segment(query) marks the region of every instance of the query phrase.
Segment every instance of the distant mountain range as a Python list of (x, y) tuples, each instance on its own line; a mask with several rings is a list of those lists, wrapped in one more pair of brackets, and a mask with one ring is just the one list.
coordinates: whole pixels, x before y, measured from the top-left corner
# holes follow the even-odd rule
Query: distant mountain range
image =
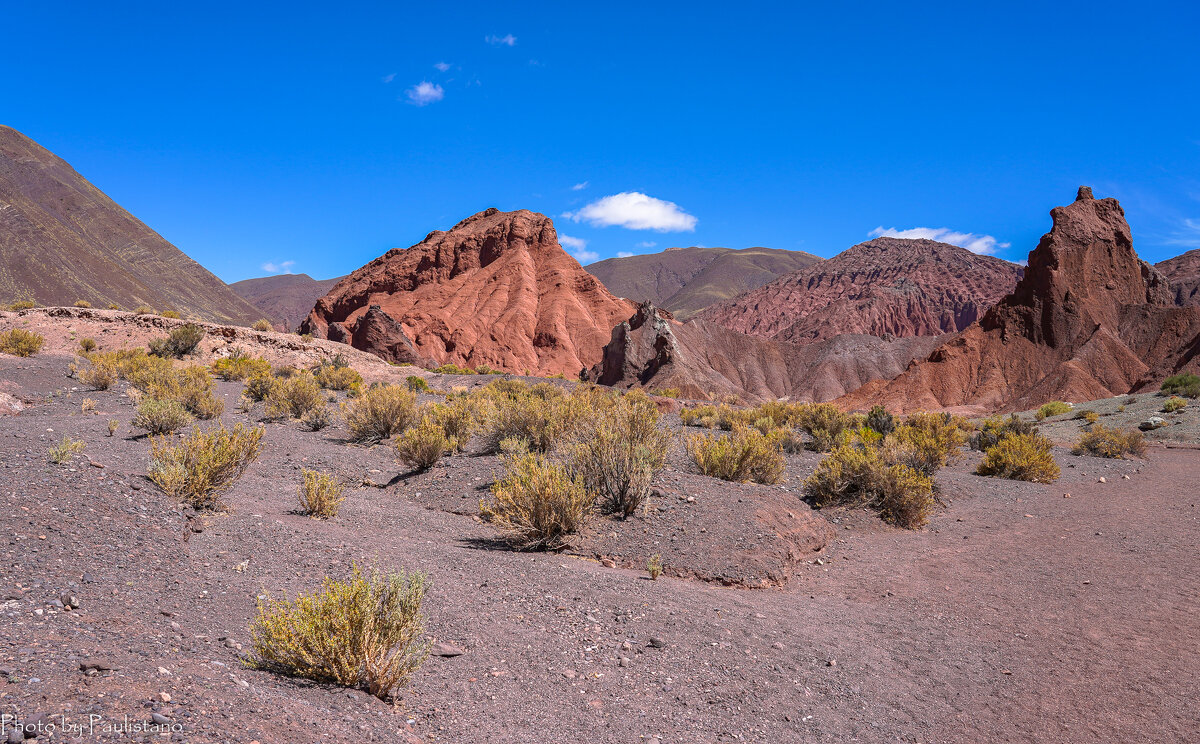
[(110, 199), (58, 157), (12, 128), (0, 126), (0, 302), (28, 299), (44, 305), (69, 305), (82, 300), (100, 308), (115, 304), (130, 310), (144, 304), (160, 312), (170, 310), (209, 321), (246, 325), (262, 314), (253, 306), (230, 290), (224, 283)]
[(671, 311), (677, 318), (685, 319), (716, 302), (726, 300), (763, 285), (781, 276), (821, 261), (819, 257), (805, 252), (757, 247), (743, 249), (690, 247), (669, 249), (658, 253), (608, 259), (585, 266), (586, 270), (595, 276), (614, 294), (636, 302), (651, 301), (657, 306)]
[(289, 331), (295, 330), (320, 298), (335, 286), (344, 277), (316, 280), (303, 273), (271, 276), (244, 280), (230, 284), (229, 288), (259, 309), (264, 316), (282, 330)]

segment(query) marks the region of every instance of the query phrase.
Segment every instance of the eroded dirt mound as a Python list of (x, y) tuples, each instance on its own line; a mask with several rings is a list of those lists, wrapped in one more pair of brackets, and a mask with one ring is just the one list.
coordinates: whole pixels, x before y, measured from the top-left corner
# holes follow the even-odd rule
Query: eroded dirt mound
[(960, 331), (978, 319), (992, 305), (1011, 291), (1022, 274), (1019, 266), (997, 258), (977, 255), (957, 246), (923, 239), (915, 240), (882, 237), (851, 247), (833, 258), (785, 276), (758, 289), (704, 310), (703, 318), (742, 333), (781, 341), (804, 342), (827, 339), (844, 333), (873, 335), (883, 337), (934, 336)]
[(1076, 202), (1052, 210), (1053, 226), (1030, 255), (1027, 272), (1012, 294), (993, 307), (984, 317), (892, 381), (871, 383), (840, 401), (851, 408), (862, 408), (878, 401), (899, 410), (957, 407), (980, 410), (1025, 409), (1052, 399), (1078, 401), (1109, 397), (1152, 385), (1173, 372), (1194, 367), (1200, 343), (1200, 309), (1177, 307), (1165, 277), (1137, 257), (1123, 211), (1115, 198), (1095, 199), (1090, 189), (1081, 186)]
[[(408, 249), (395, 249), (349, 275), (319, 300), (301, 327), (319, 337), (349, 343), (393, 361), (401, 361), (410, 347), (422, 358), (474, 367), (482, 365), (519, 373), (575, 375), (596, 362), (613, 326), (633, 311), (633, 304), (615, 297), (561, 248), (551, 219), (527, 210), (506, 212), (490, 209), (461, 221), (449, 231), (433, 231), (420, 243)], [(395, 328), (365, 318), (374, 309), (395, 321)], [(372, 331), (363, 334), (360, 324), (372, 323)]]

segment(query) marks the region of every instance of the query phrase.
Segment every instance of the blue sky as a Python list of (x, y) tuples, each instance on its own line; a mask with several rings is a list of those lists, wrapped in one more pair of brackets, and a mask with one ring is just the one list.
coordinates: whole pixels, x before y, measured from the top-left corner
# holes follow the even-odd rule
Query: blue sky
[(484, 208), (528, 208), (551, 215), (572, 252), (589, 259), (680, 245), (769, 246), (830, 255), (880, 232), (918, 229), (1011, 259), (1022, 259), (1049, 225), (1048, 209), (1071, 200), (1081, 182), (1122, 200), (1141, 256), (1154, 262), (1200, 245), (1200, 14), (1197, 3), (853, 3), (285, 3), (215, 4), (181, 8), (162, 3), (19, 3), (6, 8), (0, 119), (57, 153), (118, 202), (227, 282), (287, 269), (323, 278), (348, 272), (395, 246), (407, 246)]

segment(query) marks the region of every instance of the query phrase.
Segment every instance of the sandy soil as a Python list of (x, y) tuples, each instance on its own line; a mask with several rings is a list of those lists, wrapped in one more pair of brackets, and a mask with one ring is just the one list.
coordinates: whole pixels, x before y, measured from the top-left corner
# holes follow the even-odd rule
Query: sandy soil
[[(473, 509), (497, 464), (493, 457), (468, 452), (421, 476), (404, 475), (387, 447), (348, 447), (337, 428), (310, 434), (290, 424), (268, 424), (263, 455), (229, 496), (229, 514), (197, 515), (166, 498), (144, 478), (150, 443), (129, 436), (133, 405), (122, 391), (71, 391), (67, 357), (47, 354), (25, 360), (0, 356), (0, 380), (30, 406), (17, 415), (0, 416), (0, 507), (8, 538), (1, 542), (0, 714), (86, 724), (88, 714), (138, 724), (156, 714), (182, 730), (166, 735), (88, 735), (81, 739), (222, 742), (372, 741), (519, 742), (981, 742), (1180, 742), (1194, 740), (1200, 721), (1193, 681), (1200, 675), (1200, 552), (1197, 548), (1196, 450), (1152, 448), (1148, 461), (1103, 461), (1056, 451), (1065, 475), (1054, 485), (1013, 483), (970, 475), (975, 454), (937, 475), (947, 506), (919, 533), (888, 528), (868, 513), (839, 510), (811, 513), (795, 492), (819, 458), (794, 456), (783, 487), (734, 486), (693, 475), (675, 449), (651, 512), (624, 522), (603, 522), (573, 554), (523, 554), (497, 548)], [(464, 649), (462, 656), (429, 658), (394, 708), (367, 695), (250, 670), (240, 662), (257, 594), (308, 590), (325, 575), (345, 575), (351, 562), (428, 571), (435, 583), (426, 603), (430, 636)], [(294, 513), (301, 467), (330, 470), (373, 483), (351, 491), (338, 519), (322, 523)], [(789, 510), (805, 525), (827, 524), (836, 536), (820, 553), (786, 540), (774, 522)], [(47, 463), (46, 450), (65, 433), (88, 442), (85, 453), (66, 466)], [(686, 576), (648, 580), (640, 562), (651, 549)], [(232, 423), (240, 385), (220, 382)], [(64, 595), (78, 598), (77, 611), (55, 606)], [(104, 436), (109, 418), (122, 422), (117, 437)], [(96, 414), (80, 412), (84, 397), (97, 401)]]

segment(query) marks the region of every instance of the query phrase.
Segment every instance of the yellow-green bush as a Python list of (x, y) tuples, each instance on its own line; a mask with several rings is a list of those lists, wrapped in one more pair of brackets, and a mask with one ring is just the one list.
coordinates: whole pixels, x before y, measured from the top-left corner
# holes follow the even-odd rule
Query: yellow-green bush
[(329, 406), (323, 404), (310, 409), (303, 414), (300, 419), (303, 428), (308, 431), (319, 431), (330, 426), (333, 422), (333, 414)]
[(343, 391), (360, 388), (364, 380), (359, 372), (347, 366), (320, 365), (315, 371), (315, 379), (322, 388), (332, 390)]
[(984, 451), (994, 446), (1007, 436), (1035, 434), (1038, 427), (1031, 422), (1022, 419), (1015, 413), (1008, 417), (996, 416), (987, 418), (971, 436), (970, 445), (972, 449)]
[(86, 443), (81, 440), (74, 440), (69, 436), (65, 435), (57, 444), (50, 447), (48, 454), (50, 462), (57, 464), (61, 464), (70, 460), (76, 455), (81, 453), (85, 450)]
[(444, 374), (463, 375), (472, 375), (477, 374), (475, 370), (457, 365), (452, 363), (447, 363), (434, 368), (432, 371), (436, 373)]
[(429, 654), (420, 607), (428, 587), (428, 579), (423, 573), (364, 573), (355, 565), (352, 576), (344, 582), (326, 578), (318, 591), (289, 600), (262, 599), (249, 629), (257, 667), (281, 673), (354, 688), (363, 688), (382, 700), (407, 681)]
[(303, 479), (297, 493), (299, 504), (304, 513), (314, 518), (326, 519), (336, 517), (340, 507), (344, 500), (344, 485), (334, 476), (305, 468), (302, 472)]
[(0, 334), (0, 353), (21, 357), (28, 357), (37, 354), (44, 344), (44, 337), (34, 332), (23, 329), (15, 328)]
[(245, 396), (252, 401), (263, 401), (269, 396), (277, 380), (277, 378), (267, 373), (259, 372), (248, 377), (244, 393)]
[(356, 398), (342, 404), (343, 413), (352, 441), (367, 444), (375, 444), (409, 427), (417, 421), (419, 414), (414, 393), (399, 385), (376, 385), (364, 391)]
[(433, 416), (429, 415), (424, 417), (419, 424), (407, 429), (396, 437), (395, 443), (399, 459), (410, 467), (419, 470), (427, 470), (439, 461), (448, 450), (455, 448), (456, 442), (452, 437), (448, 437), (440, 422)]
[(995, 445), (985, 450), (983, 460), (976, 470), (977, 474), (1017, 480), (1046, 483), (1056, 480), (1061, 472), (1051, 453), (1051, 442), (1040, 434), (1012, 434), (1003, 438)]
[(648, 495), (653, 477), (664, 466), (669, 436), (658, 427), (659, 414), (652, 402), (623, 398), (614, 399), (597, 414), (591, 423), (577, 432), (569, 449), (571, 467), (581, 478), (586, 488), (603, 499), (608, 510), (626, 516), (633, 514)]
[(1073, 454), (1120, 459), (1124, 459), (1125, 455), (1145, 456), (1146, 446), (1143, 434), (1135, 430), (1123, 431), (1097, 424), (1084, 434), (1072, 450)]
[(85, 300), (79, 299), (81, 300), (76, 300), (73, 304), (74, 307), (84, 309), (90, 308), (92, 307), (91, 303)]
[(415, 375), (411, 375), (406, 377), (405, 383), (407, 388), (414, 392), (428, 392), (430, 388), (427, 382), (424, 378)]
[(510, 544), (521, 549), (543, 549), (558, 550), (569, 545), (591, 516), (595, 495), (587, 490), (580, 477), (571, 473), (567, 467), (536, 452), (505, 457), (505, 475), (491, 486), (490, 501), (481, 503), (481, 514), (493, 524)]
[(1088, 424), (1092, 424), (1098, 421), (1099, 417), (1099, 413), (1092, 410), (1079, 410), (1074, 417), (1077, 420), (1081, 420)]
[(916, 529), (925, 524), (934, 506), (933, 483), (930, 477), (903, 463), (889, 463), (880, 448), (851, 444), (843, 444), (838, 446), (819, 463), (813, 474), (805, 483), (805, 493), (816, 506), (844, 505), (869, 507), (877, 510), (885, 521), (909, 529)]
[(133, 312), (137, 315), (154, 315), (154, 309), (145, 304), (136, 306)]
[(197, 509), (215, 509), (221, 506), (220, 496), (238, 480), (259, 454), (264, 429), (260, 427), (251, 429), (239, 424), (230, 430), (219, 424), (208, 431), (194, 430), (177, 444), (167, 437), (153, 437), (148, 477), (166, 493), (180, 499)]
[(856, 422), (833, 403), (819, 403), (815, 404), (797, 404), (790, 414), (791, 423), (809, 434), (813, 438), (808, 448), (820, 452), (829, 451), (838, 441), (844, 431), (854, 428)]
[(180, 313), (176, 311), (172, 310), (167, 310), (162, 313), (161, 317), (173, 319), (180, 319), (181, 317)]
[(502, 440), (509, 438), (525, 439), (532, 451), (546, 452), (572, 435), (592, 413), (585, 396), (591, 394), (582, 391), (567, 396), (559, 386), (541, 382), (529, 388), (518, 381), (498, 381), (485, 386), (480, 394), (491, 402), (487, 436), (490, 448), (495, 449)]
[(89, 366), (83, 369), (75, 369), (75, 376), (81, 382), (97, 390), (106, 390), (116, 383), (119, 377), (119, 371), (115, 362), (106, 358), (95, 358), (100, 355), (95, 355), (87, 360)]
[(31, 300), (18, 300), (9, 304), (7, 308), (10, 311), (15, 312), (36, 307), (36, 303)]
[(130, 358), (127, 378), (134, 387), (149, 397), (161, 400), (175, 400), (182, 404), (191, 414), (200, 419), (210, 419), (219, 415), (224, 409), (224, 402), (215, 396), (215, 384), (207, 369), (198, 364), (176, 369), (167, 359), (144, 356)]
[(487, 406), (479, 399), (473, 396), (460, 395), (449, 399), (443, 404), (433, 405), (432, 412), (448, 437), (454, 440), (456, 450), (461, 451), (465, 449), (481, 423), (481, 417), (486, 415)]
[(265, 399), (266, 403), (265, 412), (268, 417), (289, 417), (295, 419), (301, 419), (312, 410), (324, 407), (326, 403), (324, 395), (314, 376), (310, 373), (305, 372), (290, 378), (274, 380)]
[(751, 481), (766, 484), (778, 483), (782, 479), (785, 463), (779, 443), (753, 429), (738, 427), (726, 435), (694, 435), (687, 440), (687, 451), (703, 475), (738, 482)]
[(258, 376), (269, 376), (271, 372), (271, 365), (266, 359), (253, 357), (238, 348), (232, 352), (229, 356), (215, 361), (212, 365), (212, 372), (226, 381), (239, 381)]
[(153, 435), (167, 434), (177, 431), (190, 422), (192, 418), (188, 411), (182, 404), (175, 400), (160, 400), (144, 396), (138, 405), (137, 412), (131, 422), (132, 426), (142, 429)]
[(175, 358), (180, 359), (194, 351), (205, 335), (204, 329), (193, 322), (171, 329), (167, 338), (150, 340), (149, 345), (151, 355), (164, 358)]
[(264, 318), (256, 321), (252, 324), (251, 329), (260, 332), (268, 332), (273, 330), (273, 324), (268, 320)]
[(1172, 396), (1163, 404), (1162, 412), (1167, 413), (1172, 413), (1185, 408), (1188, 404), (1184, 398), (1177, 396)]
[(1060, 401), (1051, 401), (1038, 408), (1035, 414), (1035, 418), (1040, 421), (1046, 418), (1064, 414), (1072, 410), (1073, 406), (1068, 403)]
[(89, 354), (97, 349), (97, 344), (95, 340), (89, 337), (85, 337), (79, 340), (79, 350), (81, 354)]
[(718, 410), (716, 406), (708, 405), (700, 405), (682, 409), (679, 414), (682, 422), (685, 426), (696, 426), (706, 428), (716, 428), (718, 424)]
[(1200, 375), (1188, 372), (1184, 372), (1166, 378), (1161, 387), (1162, 393), (1170, 395), (1176, 395), (1188, 398), (1195, 398), (1200, 397)]

